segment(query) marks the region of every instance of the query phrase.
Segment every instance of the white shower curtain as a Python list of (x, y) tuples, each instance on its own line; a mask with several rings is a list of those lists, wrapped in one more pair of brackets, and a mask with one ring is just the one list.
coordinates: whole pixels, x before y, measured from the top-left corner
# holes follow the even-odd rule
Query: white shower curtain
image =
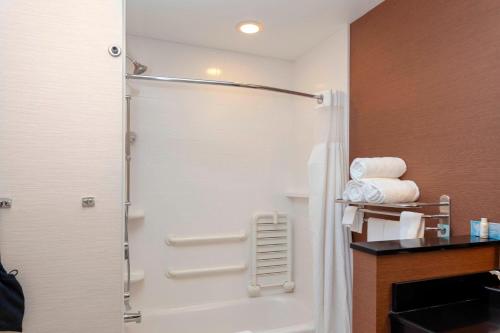
[(343, 142), (344, 138), (344, 96), (341, 92), (331, 93), (330, 106), (324, 106), (316, 110), (319, 127), (317, 141), (311, 153), (308, 164), (309, 170), (309, 217), (312, 229), (313, 239), (313, 251), (314, 315), (316, 333), (350, 333), (352, 329), (352, 256), (349, 246), (351, 237), (349, 231), (341, 225), (341, 221), (343, 206), (335, 203), (335, 198), (340, 198), (345, 184), (348, 179), (348, 164)]

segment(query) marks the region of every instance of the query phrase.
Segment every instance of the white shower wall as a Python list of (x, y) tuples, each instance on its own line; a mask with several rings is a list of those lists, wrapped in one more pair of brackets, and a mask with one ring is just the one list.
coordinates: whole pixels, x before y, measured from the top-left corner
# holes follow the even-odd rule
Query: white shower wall
[[(290, 213), (292, 207), (284, 194), (289, 179), (293, 132), (293, 98), (289, 96), (259, 91), (222, 87), (159, 83), (129, 82), (132, 99), (132, 128), (137, 134), (137, 140), (132, 149), (132, 207), (144, 210), (146, 214), (145, 222), (131, 226), (132, 268), (145, 268), (145, 282), (133, 286), (133, 302), (139, 308), (171, 308), (247, 297), (248, 272), (181, 280), (167, 279), (164, 274), (169, 269), (181, 269), (233, 265), (249, 262), (249, 242), (240, 243), (189, 247), (167, 247), (164, 241), (167, 235), (196, 235), (239, 232), (248, 229), (254, 212), (277, 210)], [(149, 66), (150, 74), (241, 81), (281, 87), (291, 87), (293, 64), (290, 62), (128, 36), (128, 48), (130, 53)], [(208, 68), (220, 68), (221, 76), (209, 76), (206, 72)]]
[[(137, 140), (132, 149), (132, 208), (145, 210), (146, 220), (131, 223), (130, 234), (132, 269), (145, 269), (145, 281), (132, 284), (132, 304), (139, 309), (173, 308), (246, 298), (249, 272), (179, 280), (165, 278), (166, 269), (184, 269), (249, 263), (249, 242), (187, 247), (172, 247), (165, 244), (167, 234), (183, 236), (237, 232), (248, 229), (254, 212), (279, 210), (290, 214), (295, 225), (295, 270), (296, 291), (289, 296), (312, 308), (311, 249), (306, 199), (289, 199), (284, 193), (296, 190), (307, 191), (307, 160), (314, 135), (314, 100), (269, 92), (225, 87), (129, 81), (128, 88), (132, 98), (132, 128), (137, 134)], [(128, 35), (127, 47), (130, 54), (149, 66), (147, 74), (248, 82), (312, 92), (326, 88), (347, 88), (331, 80), (328, 75), (337, 74), (335, 56), (348, 50), (341, 33), (333, 37), (295, 62), (185, 45)], [(214, 76), (207, 74), (209, 68), (216, 68), (221, 72)]]

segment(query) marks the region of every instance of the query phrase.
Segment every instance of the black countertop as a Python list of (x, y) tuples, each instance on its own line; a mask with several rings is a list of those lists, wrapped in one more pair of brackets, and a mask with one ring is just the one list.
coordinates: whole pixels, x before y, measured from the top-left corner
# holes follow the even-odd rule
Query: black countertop
[(500, 240), (490, 239), (484, 239), (472, 236), (453, 236), (448, 239), (442, 238), (429, 238), (413, 239), (386, 241), (364, 242), (355, 242), (350, 245), (352, 249), (379, 256), (382, 255), (387, 255), (408, 253), (434, 251), (439, 250), (476, 247), (479, 246), (490, 246), (496, 244), (500, 244)]

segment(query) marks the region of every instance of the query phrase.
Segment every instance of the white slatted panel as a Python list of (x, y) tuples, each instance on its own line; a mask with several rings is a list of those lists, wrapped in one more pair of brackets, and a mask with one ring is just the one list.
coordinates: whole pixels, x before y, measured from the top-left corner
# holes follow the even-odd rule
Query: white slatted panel
[(294, 288), (294, 283), (292, 277), (292, 227), (287, 215), (283, 214), (270, 212), (271, 213), (259, 213), (254, 216), (252, 228), (252, 280), (248, 288), (249, 296), (259, 296), (261, 288), (276, 287), (281, 287), (287, 292), (292, 292)]

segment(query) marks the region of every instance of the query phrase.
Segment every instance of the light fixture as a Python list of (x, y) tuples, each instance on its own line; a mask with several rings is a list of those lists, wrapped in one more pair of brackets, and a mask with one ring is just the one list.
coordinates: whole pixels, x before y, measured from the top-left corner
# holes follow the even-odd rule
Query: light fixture
[(220, 68), (215, 67), (211, 67), (206, 69), (206, 74), (212, 76), (220, 76), (222, 72)]
[(262, 24), (258, 22), (254, 21), (245, 21), (243, 22), (242, 22), (237, 25), (237, 29), (241, 32), (247, 34), (254, 34), (262, 30)]

